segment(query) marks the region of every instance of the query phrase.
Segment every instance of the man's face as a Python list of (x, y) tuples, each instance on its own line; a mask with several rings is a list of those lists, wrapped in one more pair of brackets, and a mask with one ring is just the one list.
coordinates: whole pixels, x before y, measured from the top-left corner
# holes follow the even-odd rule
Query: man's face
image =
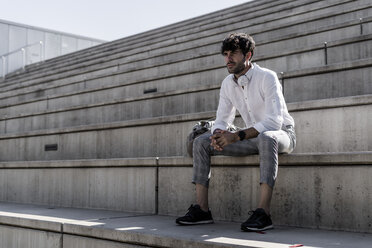
[(237, 75), (241, 73), (245, 68), (246, 57), (245, 57), (240, 49), (238, 49), (233, 52), (231, 51), (227, 51), (223, 52), (223, 54), (225, 61), (226, 66), (229, 73), (232, 73)]

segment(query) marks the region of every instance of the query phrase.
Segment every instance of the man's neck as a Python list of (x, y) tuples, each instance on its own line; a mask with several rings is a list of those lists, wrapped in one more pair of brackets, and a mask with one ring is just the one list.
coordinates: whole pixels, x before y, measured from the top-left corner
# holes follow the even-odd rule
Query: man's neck
[(249, 61), (249, 64), (245, 67), (243, 71), (242, 71), (238, 74), (234, 74), (234, 81), (237, 82), (238, 78), (242, 75), (246, 74), (251, 67), (251, 63)]

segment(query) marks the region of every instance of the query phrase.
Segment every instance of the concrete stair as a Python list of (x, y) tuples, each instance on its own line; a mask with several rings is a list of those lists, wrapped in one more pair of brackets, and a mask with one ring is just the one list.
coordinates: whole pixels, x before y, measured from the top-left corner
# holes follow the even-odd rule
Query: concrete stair
[[(150, 45), (146, 43), (146, 48), (141, 47), (137, 48), (139, 46), (136, 44), (133, 50), (131, 46), (122, 45), (122, 49), (128, 53), (128, 49), (130, 54), (135, 55), (135, 58), (129, 56), (129, 60), (133, 66), (133, 60), (137, 59), (139, 52), (143, 54), (144, 58), (148, 59), (150, 55), (152, 57), (155, 51), (158, 55), (171, 52), (173, 53), (175, 52), (172, 47), (178, 47), (178, 50), (183, 52), (184, 55), (184, 50), (188, 48), (193, 48), (196, 46), (200, 46), (203, 42), (203, 37), (209, 43), (213, 41), (214, 44), (225, 36), (227, 32), (231, 32), (231, 29), (226, 31), (218, 29), (214, 30), (214, 34), (217, 30), (219, 33), (217, 36), (212, 33), (208, 33), (205, 37), (205, 35), (201, 37), (200, 33), (194, 34), (195, 38), (191, 39), (187, 37), (183, 38), (187, 40), (181, 42), (177, 40), (178, 41), (171, 41), (172, 43), (167, 39), (165, 44), (161, 42), (156, 42), (155, 47)], [(96, 67), (101, 70), (94, 72), (100, 74), (106, 72), (111, 73), (121, 69), (121, 67), (118, 68), (118, 64), (120, 64), (120, 61), (117, 61), (118, 56), (123, 56), (115, 50), (116, 60), (112, 61), (111, 66), (107, 67), (102, 64), (102, 59), (96, 62)], [(352, 7), (356, 10), (352, 13), (348, 12), (349, 15), (347, 19), (352, 17), (352, 16), (371, 16), (371, 10), (368, 5), (364, 6), (362, 2), (352, 3), (356, 6), (345, 6), (345, 8)], [(331, 23), (340, 22), (340, 20), (334, 16), (329, 17), (330, 12), (326, 12), (328, 18), (324, 19), (325, 18), (325, 14), (322, 15), (320, 20), (316, 19), (319, 16), (312, 17), (316, 24), (321, 25), (320, 21), (322, 21), (324, 26), (327, 26), (329, 22)], [(293, 31), (295, 35), (299, 30), (303, 30), (304, 26), (300, 26), (296, 25), (298, 21), (296, 22), (293, 21), (289, 23), (284, 22), (284, 24), (287, 24), (287, 28), (290, 27), (292, 28), (284, 32), (286, 38)], [(90, 68), (89, 69), (88, 73), (92, 74), (92, 64), (82, 64), (81, 62), (77, 64), (81, 66), (75, 70), (78, 74), (82, 73), (81, 67)], [(45, 82), (49, 82), (54, 79), (63, 77), (63, 75), (59, 74), (58, 77), (48, 77), (43, 73), (42, 79)], [(70, 74), (74, 72), (71, 67), (66, 66), (66, 64), (61, 63), (64, 69), (64, 71)], [(355, 23), (355, 33), (360, 33), (360, 22), (358, 17)], [(275, 34), (279, 30), (273, 30), (266, 27), (269, 33), (274, 33), (273, 38), (277, 39), (280, 37), (276, 37)], [(319, 37), (321, 40), (321, 44), (325, 41), (331, 41), (326, 37)], [(261, 26), (257, 26), (256, 31), (262, 32), (263, 24)], [(26, 84), (32, 84), (39, 83), (40, 79), (35, 82), (31, 81), (27, 81)], [(257, 35), (258, 43), (261, 41), (258, 32), (257, 34), (252, 30), (254, 35)], [(53, 67), (48, 66), (50, 67), (46, 67), (47, 72), (55, 71), (50, 69)], [(9, 81), (10, 87), (14, 87), (15, 84), (11, 81)], [(267, 35), (261, 40), (268, 42)], [(305, 15), (312, 16), (308, 12), (302, 11)], [(107, 53), (102, 53), (106, 58), (110, 58)], [(250, 23), (249, 23), (249, 28), (256, 27)], [(364, 28), (366, 34), (369, 32), (368, 28)], [(300, 18), (304, 16), (295, 15), (296, 18)], [(352, 35), (354, 34), (349, 32), (344, 35)], [(341, 12), (341, 16), (345, 16), (345, 13)], [(264, 25), (269, 25), (270, 23), (264, 22)], [(282, 24), (279, 27), (283, 26), (283, 21), (278, 23)], [(279, 22), (273, 20), (271, 23), (274, 23)], [(348, 24), (341, 24), (342, 27)], [(184, 44), (188, 40), (191, 42)], [(17, 88), (18, 87), (23, 84), (18, 84)], [(339, 5), (337, 10), (340, 11)], [(277, 25), (280, 25), (275, 23), (274, 27)], [(197, 37), (197, 42), (194, 41)], [(355, 20), (355, 17), (352, 19), (350, 20)], [(136, 66), (132, 68), (137, 68), (137, 64)], [(238, 22), (240, 26), (241, 22)], [(25, 78), (21, 79), (25, 81)], [(128, 59), (125, 60), (128, 62)], [(325, 30), (321, 30), (324, 32)], [(73, 60), (76, 61), (77, 59)], [(40, 71), (39, 76), (40, 78)], [(292, 26), (295, 25), (295, 27)], [(188, 44), (188, 46), (185, 45)]]
[[(91, 124), (84, 123), (73, 127), (63, 127), (64, 121), (74, 121), (66, 115), (45, 121), (50, 125), (56, 125), (56, 128), (44, 129), (31, 131), (33, 126), (44, 125), (43, 118), (39, 116), (27, 121), (21, 122), (9, 122), (9, 126), (2, 125), (2, 129), (10, 130), (29, 126), (29, 129), (22, 132), (13, 131), (0, 137), (0, 157), (2, 161), (30, 160), (90, 159), (130, 157), (186, 156), (186, 137), (197, 120), (214, 118), (215, 110), (207, 112), (193, 113), (145, 118), (103, 123)], [(295, 153), (316, 152), (331, 152), (370, 151), (372, 143), (369, 137), (371, 116), (369, 114), (371, 107), (371, 95), (288, 103), (288, 109), (296, 121), (298, 141)], [(107, 118), (116, 114), (105, 109), (99, 112), (95, 111), (82, 117), (92, 121)], [(143, 113), (152, 113), (152, 107), (161, 108), (162, 100), (159, 106), (148, 104), (148, 110), (143, 109)], [(57, 145), (59, 149), (51, 151), (45, 151), (47, 144)], [(235, 123), (239, 126), (244, 126), (239, 117)], [(189, 97), (185, 97), (184, 105), (188, 104)]]
[[(143, 158), (45, 161), (0, 162), (1, 189), (0, 201), (12, 203), (33, 204), (60, 207), (99, 209), (175, 216), (184, 214), (190, 203), (194, 201), (194, 187), (190, 182), (192, 171), (192, 159), (183, 157)], [(315, 153), (283, 155), (279, 157), (280, 167), (273, 200), (272, 212), (274, 224), (280, 225), (371, 233), (371, 193), (369, 189), (372, 185), (370, 179), (372, 171), (370, 165), (372, 152), (347, 152), (345, 153)], [(248, 218), (248, 211), (257, 205), (259, 189), (257, 182), (259, 175), (258, 156), (240, 157), (212, 157), (212, 178), (210, 187), (210, 205), (215, 220), (241, 222)], [(353, 211), (358, 208), (363, 214)]]
[[(29, 66), (24, 71), (10, 75), (0, 82), (0, 222), (0, 247), (80, 247), (287, 247), (298, 243), (308, 247), (369, 247), (372, 238), (371, 201), (372, 151), (371, 124), (372, 88), (371, 83), (372, 45), (372, 6), (368, 0), (295, 0), (258, 0), (123, 39)], [(254, 62), (278, 72), (290, 113), (296, 121), (297, 146), (293, 154), (279, 156), (279, 174), (273, 198), (272, 213), (274, 224), (280, 227), (265, 234), (239, 232), (239, 223), (248, 218), (248, 211), (256, 207), (258, 199), (259, 156), (240, 157), (213, 157), (210, 191), (210, 205), (217, 224), (194, 228), (174, 226), (174, 217), (183, 214), (195, 198), (191, 182), (192, 160), (186, 154), (186, 138), (192, 127), (199, 120), (214, 118), (218, 102), (220, 82), (227, 74), (219, 49), (222, 38), (231, 31), (244, 31), (252, 34), (258, 44)], [(235, 125), (244, 126), (238, 115)]]
[(366, 234), (330, 231), (278, 226), (273, 230), (263, 233), (248, 233), (239, 231), (240, 223), (218, 221), (215, 225), (207, 225), (196, 227), (186, 227), (176, 226), (173, 217), (154, 215), (139, 215), (134, 213), (63, 208), (50, 208), (42, 206), (0, 203), (0, 229), (3, 235), (0, 236), (0, 242), (8, 247), (69, 248), (128, 248), (151, 247), (173, 247), (184, 248), (188, 247), (209, 248), (241, 247), (248, 248), (277, 248), (300, 247), (295, 245), (300, 245), (305, 248), (325, 247), (330, 248), (369, 247), (372, 240), (372, 234)]
[[(319, 74), (318, 78), (326, 82), (318, 86), (313, 86), (309, 83), (305, 83), (314, 94), (302, 95), (294, 94), (290, 91), (297, 91), (299, 86), (292, 86), (285, 89), (287, 103), (288, 102), (307, 100), (322, 98), (347, 96), (351, 95), (368, 94), (372, 92), (369, 88), (368, 76), (364, 76), (359, 79), (360, 84), (355, 86), (351, 89), (345, 90), (343, 86), (339, 92), (332, 92), (333, 95), (325, 96), (318, 93), (323, 92), (330, 94), (324, 89), (329, 85), (329, 78), (342, 73), (339, 68), (346, 68), (350, 77), (357, 77), (364, 74), (359, 71), (364, 70), (368, 72), (368, 66), (370, 66), (370, 60), (372, 53), (371, 41), (372, 37), (370, 34), (353, 38), (329, 43), (326, 51), (323, 45), (318, 45), (301, 49), (291, 53), (274, 54), (269, 58), (262, 56), (258, 56), (255, 61), (261, 65), (268, 68), (275, 68), (276, 71), (286, 71), (285, 74), (278, 75), (283, 79), (290, 79), (288, 83), (297, 81), (297, 77), (302, 76), (300, 81), (312, 80), (315, 75)], [(19, 100), (19, 96), (12, 96), (3, 100), (4, 105), (0, 107), (0, 114), (4, 115), (11, 118), (23, 113), (28, 113), (28, 114), (60, 110), (69, 107), (78, 106), (81, 110), (84, 106), (97, 105), (107, 105), (108, 102), (119, 101), (128, 101), (128, 98), (132, 98), (138, 96), (139, 99), (151, 98), (153, 94), (148, 94), (144, 95), (139, 89), (146, 89), (148, 82), (143, 84), (125, 85), (117, 87), (112, 87), (108, 86), (90, 90), (82, 90), (71, 93), (54, 94), (42, 97), (38, 97), (28, 100)], [(160, 91), (167, 92), (161, 94), (173, 94), (168, 84), (168, 93), (165, 87), (155, 89)], [(332, 67), (318, 67), (325, 64), (325, 58), (327, 58), (328, 64)], [(352, 57), (352, 62), (345, 63), (350, 56)], [(183, 92), (195, 90), (189, 87)], [(210, 84), (207, 78), (204, 84)], [(5, 103), (14, 101), (14, 105)], [(350, 82), (345, 80), (344, 84), (346, 85)], [(324, 70), (331, 73), (324, 74)], [(335, 80), (339, 84), (342, 80)], [(199, 112), (204, 110), (193, 110)], [(364, 69), (357, 69), (364, 66)], [(215, 88), (216, 85), (209, 86)], [(346, 77), (340, 76), (341, 79)], [(203, 87), (198, 86), (203, 90)]]

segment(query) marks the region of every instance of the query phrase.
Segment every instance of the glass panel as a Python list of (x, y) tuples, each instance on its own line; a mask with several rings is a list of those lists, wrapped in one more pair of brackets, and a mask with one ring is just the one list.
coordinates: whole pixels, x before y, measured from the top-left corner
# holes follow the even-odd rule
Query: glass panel
[(69, 37), (62, 35), (62, 48), (61, 55), (73, 52), (77, 50), (77, 39), (75, 38)]
[(16, 26), (9, 25), (9, 48), (10, 52), (15, 51), (13, 50), (19, 49), (27, 45), (27, 32), (26, 28), (23, 28)]
[(45, 59), (48, 59), (62, 55), (61, 54), (61, 35), (57, 34), (49, 33), (45, 33), (45, 42), (44, 46), (45, 55), (44, 53)]
[(23, 52), (20, 50), (16, 52), (11, 54), (7, 57), (8, 61), (8, 65), (7, 72), (8, 73), (12, 72), (23, 67)]
[(80, 50), (87, 48), (91, 46), (92, 46), (92, 42), (88, 40), (86, 40), (78, 39), (77, 42), (78, 42), (78, 46), (77, 49)]
[[(0, 55), (4, 54), (9, 52), (9, 25), (7, 24), (0, 23)], [(2, 75), (1, 73), (0, 76)]]
[(5, 74), (4, 70), (5, 72), (5, 69), (4, 64), (2, 64), (6, 61), (3, 61), (2, 57), (0, 55), (0, 77), (3, 77)]
[(28, 40), (28, 44), (33, 44), (33, 45), (27, 48), (26, 51), (26, 64), (36, 63), (41, 61), (42, 47), (39, 42), (42, 41), (44, 44), (44, 32), (31, 29), (28, 29), (28, 36), (27, 34)]

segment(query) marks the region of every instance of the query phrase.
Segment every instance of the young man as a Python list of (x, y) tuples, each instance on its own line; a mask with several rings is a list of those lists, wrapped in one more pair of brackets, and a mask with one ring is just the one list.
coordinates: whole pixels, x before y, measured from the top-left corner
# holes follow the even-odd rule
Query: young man
[[(210, 156), (218, 155), (243, 156), (254, 154), (259, 154), (260, 160), (260, 199), (257, 209), (251, 212), (250, 218), (245, 222), (241, 224), (241, 229), (245, 231), (258, 231), (273, 228), (270, 213), (270, 205), (273, 189), (277, 175), (278, 165), (278, 153), (289, 153), (294, 149), (296, 141), (294, 129), (294, 121), (288, 112), (282, 92), (282, 87), (275, 72), (251, 63), (255, 44), (252, 37), (243, 33), (234, 33), (225, 38), (222, 44), (221, 52), (224, 57), (229, 74), (222, 82), (216, 120), (212, 130), (212, 135), (207, 133), (196, 138), (193, 145), (193, 182), (196, 186), (196, 197), (197, 204), (191, 206), (186, 215), (177, 219), (176, 223), (183, 225), (213, 223), (213, 219), (208, 206), (208, 190), (210, 174)], [(227, 127), (234, 121), (236, 108), (247, 126), (244, 130), (234, 133), (227, 131)]]

